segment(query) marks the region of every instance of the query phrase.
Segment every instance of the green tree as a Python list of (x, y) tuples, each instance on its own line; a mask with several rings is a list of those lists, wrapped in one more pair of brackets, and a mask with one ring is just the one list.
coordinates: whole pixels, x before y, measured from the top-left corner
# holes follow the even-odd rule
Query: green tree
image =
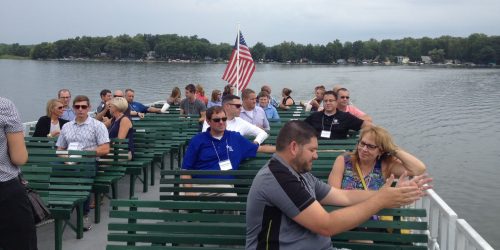
[(42, 59), (55, 58), (56, 53), (55, 52), (55, 48), (54, 44), (46, 42), (44, 42), (35, 46), (34, 46), (30, 53), (32, 59)]
[(431, 60), (435, 63), (442, 63), (444, 60), (445, 53), (443, 49), (433, 49), (429, 51), (428, 54), (431, 58)]
[(263, 43), (259, 42), (252, 47), (251, 52), (252, 56), (255, 61), (264, 60), (266, 59), (266, 52), (267, 48), (266, 47)]

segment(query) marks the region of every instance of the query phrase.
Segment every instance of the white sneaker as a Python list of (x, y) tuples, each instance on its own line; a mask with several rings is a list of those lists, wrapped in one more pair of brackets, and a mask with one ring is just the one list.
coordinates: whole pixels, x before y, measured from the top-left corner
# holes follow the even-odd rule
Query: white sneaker
[(85, 231), (89, 231), (92, 227), (92, 225), (90, 219), (88, 215), (85, 215), (83, 218), (83, 230)]

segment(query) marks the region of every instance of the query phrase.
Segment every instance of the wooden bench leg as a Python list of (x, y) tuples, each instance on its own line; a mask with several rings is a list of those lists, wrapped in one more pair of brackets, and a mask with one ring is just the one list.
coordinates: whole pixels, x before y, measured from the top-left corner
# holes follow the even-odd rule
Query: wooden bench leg
[(152, 163), (149, 164), (151, 165), (144, 168), (143, 169), (143, 192), (147, 192), (148, 190), (148, 167), (152, 166), (154, 164)]
[(135, 193), (135, 187), (136, 175), (132, 174), (130, 176), (129, 198), (130, 198), (134, 197)]
[(100, 217), (101, 211), (100, 207), (101, 201), (101, 193), (96, 192), (95, 194), (94, 192), (95, 200), (95, 213), (94, 217), (95, 216), (94, 220), (96, 224), (99, 223), (100, 223)]
[(54, 222), (54, 228), (55, 250), (62, 250), (62, 243), (63, 225), (63, 220), (61, 219), (55, 219)]
[(77, 205), (77, 216), (76, 220), (77, 224), (76, 227), (76, 231), (77, 239), (79, 239), (83, 238), (83, 206), (84, 202), (82, 202)]

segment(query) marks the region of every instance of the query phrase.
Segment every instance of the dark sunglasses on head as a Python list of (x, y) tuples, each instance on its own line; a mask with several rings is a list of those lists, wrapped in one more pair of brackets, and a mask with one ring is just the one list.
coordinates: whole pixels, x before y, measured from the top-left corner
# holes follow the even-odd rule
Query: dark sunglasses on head
[(88, 107), (88, 105), (73, 105), (73, 108), (77, 110), (80, 109), (87, 109)]
[(348, 96), (342, 96), (339, 98), (344, 99), (350, 99), (350, 97)]
[(239, 109), (239, 107), (240, 109), (242, 105), (240, 104), (229, 104), (232, 105)]
[(221, 121), (226, 122), (227, 121), (227, 117), (222, 117), (224, 118), (214, 118), (210, 120), (217, 123), (219, 123)]
[(120, 95), (119, 95), (115, 95), (112, 97), (124, 97)]

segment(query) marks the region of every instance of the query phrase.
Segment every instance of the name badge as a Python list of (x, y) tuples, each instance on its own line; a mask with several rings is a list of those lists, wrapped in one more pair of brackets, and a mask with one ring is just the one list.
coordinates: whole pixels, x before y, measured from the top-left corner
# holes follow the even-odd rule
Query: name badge
[(225, 161), (220, 161), (219, 164), (221, 170), (223, 171), (232, 170), (232, 166), (230, 160), (223, 160)]
[(330, 138), (331, 134), (331, 131), (323, 130), (322, 129), (320, 137), (323, 138)]

